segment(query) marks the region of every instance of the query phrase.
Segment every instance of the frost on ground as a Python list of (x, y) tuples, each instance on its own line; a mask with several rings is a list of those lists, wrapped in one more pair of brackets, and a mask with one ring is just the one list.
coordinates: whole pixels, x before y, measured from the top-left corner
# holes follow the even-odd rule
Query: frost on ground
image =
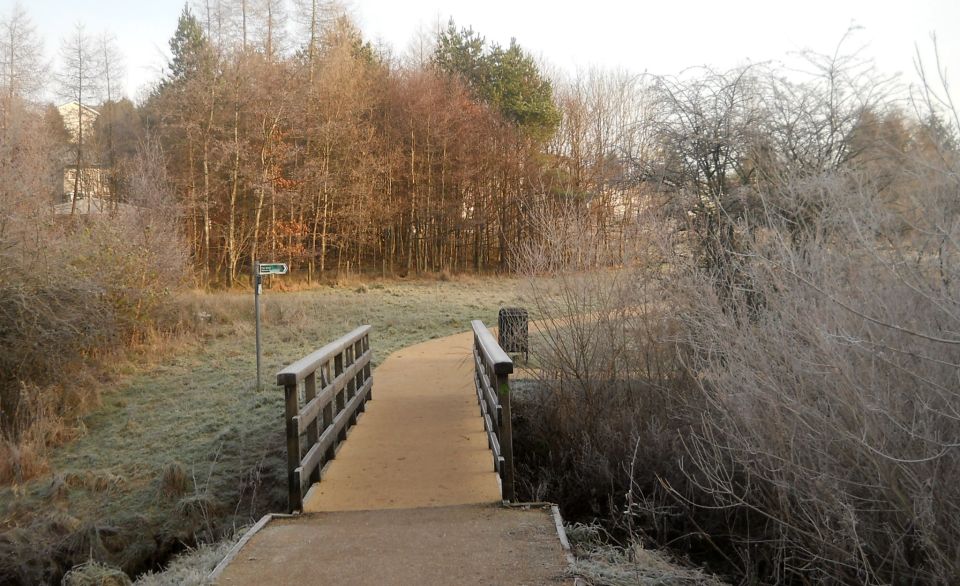
[(724, 586), (725, 583), (697, 568), (682, 566), (660, 551), (644, 549), (641, 543), (633, 541), (627, 546), (612, 545), (598, 525), (573, 524), (564, 526), (575, 557), (572, 574), (578, 578), (578, 584), (603, 586)]
[(175, 558), (163, 571), (146, 573), (134, 583), (138, 586), (198, 586), (212, 584), (207, 578), (216, 566), (227, 554), (244, 532), (238, 532), (237, 539), (226, 540), (218, 543), (202, 545)]

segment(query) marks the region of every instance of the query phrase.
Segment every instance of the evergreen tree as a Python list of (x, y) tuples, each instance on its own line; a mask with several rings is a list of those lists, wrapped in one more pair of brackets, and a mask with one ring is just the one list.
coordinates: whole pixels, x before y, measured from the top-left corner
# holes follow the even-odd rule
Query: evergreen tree
[(470, 28), (457, 29), (452, 19), (446, 29), (440, 33), (434, 58), (435, 66), (447, 74), (460, 77), (477, 98), (487, 103), (529, 135), (539, 139), (547, 139), (556, 129), (560, 120), (560, 114), (554, 102), (551, 83), (542, 76), (534, 60), (513, 40), (506, 49), (494, 44), (488, 47), (485, 39)]
[(488, 56), (490, 76), (489, 84), (492, 91), (490, 101), (504, 116), (518, 125), (530, 134), (540, 138), (547, 138), (555, 131), (560, 119), (560, 115), (554, 103), (551, 83), (542, 77), (534, 60), (512, 39), (509, 47), (505, 49), (495, 45)]
[(185, 4), (174, 35), (169, 42), (172, 54), (172, 58), (168, 66), (169, 71), (168, 82), (176, 82), (183, 81), (190, 78), (209, 67), (212, 60), (212, 52), (199, 22), (190, 10), (189, 5)]
[(490, 76), (489, 67), (490, 63), (485, 54), (486, 40), (470, 28), (458, 29), (452, 19), (448, 23), (447, 29), (439, 34), (434, 57), (434, 63), (436, 67), (448, 75), (459, 76), (473, 93), (482, 99), (490, 99), (490, 87), (489, 82)]

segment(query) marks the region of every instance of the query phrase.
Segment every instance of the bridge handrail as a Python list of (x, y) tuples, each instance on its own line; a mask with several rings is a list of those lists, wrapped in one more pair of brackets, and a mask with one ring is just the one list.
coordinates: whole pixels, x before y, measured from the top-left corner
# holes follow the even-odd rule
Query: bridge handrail
[(330, 343), (289, 365), (277, 373), (277, 384), (281, 386), (298, 383), (304, 380), (310, 373), (315, 372), (320, 365), (325, 363), (352, 343), (350, 341), (368, 334), (371, 329), (370, 324), (359, 327), (342, 337)]
[(509, 383), (509, 375), (513, 373), (513, 362), (481, 320), (473, 320), (471, 324), (474, 335), (473, 353), (475, 366), (475, 375), (474, 379), (478, 400), (488, 437), (488, 445), (494, 455), (494, 467), (500, 477), (503, 500), (515, 501), (510, 390)]
[[(366, 324), (286, 367), (277, 374), (277, 385), (284, 387), (288, 472), (288, 498), (290, 511), (302, 510), (304, 496), (310, 485), (320, 481), (322, 466), (334, 458), (340, 443), (346, 439), (347, 429), (356, 423), (358, 415), (364, 411), (366, 401), (372, 398), (371, 351), (369, 340), (370, 326)], [(303, 388), (303, 405), (299, 404), (301, 383)], [(318, 393), (318, 372), (320, 389)]]

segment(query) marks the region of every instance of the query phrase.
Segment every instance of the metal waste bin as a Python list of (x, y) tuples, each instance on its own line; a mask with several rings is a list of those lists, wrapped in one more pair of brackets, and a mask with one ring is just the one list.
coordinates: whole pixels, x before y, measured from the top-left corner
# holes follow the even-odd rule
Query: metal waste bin
[(504, 351), (510, 353), (524, 353), (528, 361), (529, 357), (528, 313), (526, 309), (520, 308), (501, 308), (498, 317), (498, 343)]

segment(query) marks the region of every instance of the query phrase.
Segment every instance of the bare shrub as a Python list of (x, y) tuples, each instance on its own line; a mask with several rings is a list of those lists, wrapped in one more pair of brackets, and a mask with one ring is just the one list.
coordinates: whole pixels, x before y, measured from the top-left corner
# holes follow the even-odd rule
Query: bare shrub
[[(663, 221), (658, 232), (639, 223), (637, 235), (650, 242), (662, 234), (664, 256), (639, 248), (617, 268), (587, 271), (574, 250), (594, 251), (588, 229), (576, 231), (563, 214), (543, 220), (559, 222), (556, 232), (521, 252), (532, 280), (536, 310), (547, 319), (534, 355), (542, 376), (536, 390), (517, 394), (517, 453), (528, 490), (557, 501), (576, 517), (628, 510), (620, 526), (655, 543), (676, 547), (744, 581), (788, 583), (952, 583), (960, 573), (960, 521), (955, 504), (960, 501), (960, 394), (956, 391), (960, 357), (960, 222), (957, 153), (924, 134), (929, 128), (920, 125), (884, 181), (853, 166), (840, 171), (780, 175), (780, 183), (738, 187), (722, 205), (738, 205), (737, 216), (728, 216), (727, 237), (711, 242), (723, 266), (699, 262), (700, 236)], [(683, 191), (672, 200), (683, 207)]]
[(567, 518), (607, 517), (625, 505), (624, 495), (632, 477), (627, 464), (635, 457), (639, 468), (653, 472), (662, 470), (662, 455), (677, 450), (679, 397), (673, 390), (686, 377), (675, 357), (671, 322), (665, 318), (659, 277), (663, 259), (656, 244), (658, 229), (653, 223), (635, 222), (623, 247), (603, 247), (603, 233), (584, 225), (577, 205), (556, 207), (532, 218), (538, 238), (529, 240), (517, 256), (518, 268), (527, 275), (534, 315), (532, 352), (537, 381), (522, 385), (514, 395), (515, 439), (521, 490), (527, 498), (547, 498), (561, 505)]
[(166, 498), (177, 498), (183, 496), (188, 490), (188, 480), (187, 472), (182, 463), (174, 461), (165, 465), (161, 474), (160, 483), (160, 494)]
[[(749, 252), (740, 267), (745, 285), (722, 300), (712, 274), (683, 268), (676, 272), (675, 291), (686, 292), (676, 312), (683, 326), (678, 342), (707, 409), (692, 433), (683, 439), (685, 481), (666, 490), (677, 502), (671, 512), (720, 524), (714, 529), (738, 536), (729, 543), (739, 573), (751, 574), (761, 567), (781, 581), (804, 577), (818, 581), (887, 583), (899, 575), (930, 583), (947, 582), (958, 574), (956, 544), (960, 542), (960, 527), (953, 505), (960, 497), (960, 457), (956, 450), (958, 395), (955, 389), (960, 345), (960, 292), (957, 288), (958, 223), (932, 209), (904, 235), (895, 216), (868, 183), (848, 174), (803, 181), (796, 188), (817, 200), (819, 213), (799, 239), (789, 224), (774, 216), (761, 217), (755, 226), (741, 226)], [(935, 202), (943, 185), (932, 178), (913, 198)], [(946, 246), (930, 246), (931, 239)]]
[(183, 282), (187, 259), (179, 234), (178, 213), (164, 175), (161, 155), (154, 145), (144, 144), (135, 171), (130, 172), (130, 183), (139, 195), (134, 207), (123, 207), (102, 218), (67, 218), (54, 216), (50, 208), (29, 208), (26, 214), (14, 194), (0, 194), (0, 204), (13, 206), (4, 219), (10, 223), (0, 234), (0, 338), (0, 433), (8, 447), (0, 452), (0, 481), (21, 481), (43, 470), (46, 447), (70, 438), (78, 418), (98, 401), (96, 382), (87, 381), (84, 373), (95, 371), (100, 360), (142, 340), (157, 328), (172, 291)]

